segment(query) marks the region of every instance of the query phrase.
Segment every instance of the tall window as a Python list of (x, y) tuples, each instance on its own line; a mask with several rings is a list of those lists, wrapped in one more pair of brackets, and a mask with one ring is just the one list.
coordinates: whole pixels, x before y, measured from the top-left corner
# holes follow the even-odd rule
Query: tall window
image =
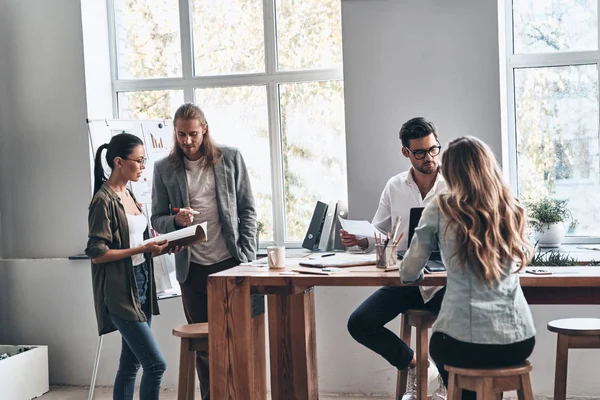
[(303, 239), (317, 199), (327, 202), (347, 199), (341, 29), (341, 0), (109, 0), (115, 113), (121, 119), (171, 119), (177, 107), (185, 101), (195, 102), (205, 111), (215, 141), (240, 148), (250, 172), (259, 219), (265, 223), (266, 237), (261, 237), (261, 243), (294, 244)]
[(598, 19), (598, 0), (507, 0), (507, 39), (510, 132), (509, 145), (515, 155), (512, 164), (512, 179), (517, 185), (520, 197), (527, 200), (545, 196), (568, 200), (568, 206), (579, 224), (567, 234), (573, 236), (572, 241), (597, 241), (600, 236), (600, 159), (599, 136), (599, 65), (600, 61)]

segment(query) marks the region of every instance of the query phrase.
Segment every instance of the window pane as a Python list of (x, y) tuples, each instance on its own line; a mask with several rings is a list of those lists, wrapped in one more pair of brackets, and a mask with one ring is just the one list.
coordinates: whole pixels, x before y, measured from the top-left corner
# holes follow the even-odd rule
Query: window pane
[(341, 0), (277, 0), (276, 5), (278, 60), (280, 70), (316, 69), (321, 68), (333, 68), (342, 67)]
[(183, 102), (183, 90), (167, 90), (165, 91), (150, 91), (122, 92), (118, 93), (118, 100), (119, 118), (124, 119), (172, 119), (176, 110)]
[(568, 199), (568, 207), (579, 224), (571, 234), (582, 235), (600, 235), (600, 204), (597, 199), (600, 195), (598, 120), (599, 116), (598, 95), (598, 72), (595, 65), (515, 69), (515, 86), (519, 195), (526, 200), (534, 199), (544, 195), (549, 195), (558, 199)]
[(343, 81), (331, 81), (280, 85), (281, 118), (283, 138), (286, 221), (286, 241), (301, 241), (306, 233), (317, 199), (326, 202), (341, 200), (347, 201), (346, 157), (345, 138)]
[(193, 0), (193, 26), (195, 75), (217, 75), (264, 72), (264, 32), (262, 0), (229, 0), (225, 1)]
[(513, 0), (514, 38), (514, 53), (548, 53), (562, 51), (581, 51), (598, 49), (598, 25), (597, 0), (559, 0), (553, 1), (541, 0)]
[(115, 0), (115, 13), (117, 48), (118, 79), (138, 79), (176, 77), (181, 76), (181, 53), (178, 0)]
[(246, 87), (236, 87), (201, 89), (196, 89), (195, 94), (196, 102), (204, 111), (209, 125), (211, 134), (217, 143), (239, 148), (242, 154), (249, 172), (259, 220), (265, 223), (265, 233), (259, 240), (264, 241), (273, 241), (272, 199), (270, 153), (266, 86), (248, 86)]

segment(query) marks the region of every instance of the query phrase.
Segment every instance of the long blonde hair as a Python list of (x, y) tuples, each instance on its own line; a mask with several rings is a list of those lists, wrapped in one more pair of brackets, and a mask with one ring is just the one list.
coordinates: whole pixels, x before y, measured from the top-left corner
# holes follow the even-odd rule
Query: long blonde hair
[[(470, 135), (452, 140), (442, 156), (442, 173), (447, 185), (448, 193), (438, 196), (438, 202), (442, 212), (457, 229), (459, 258), (464, 264), (468, 261), (476, 276), (489, 286), (501, 279), (502, 275), (520, 271), (531, 260), (532, 248), (525, 236), (526, 215), (524, 210), (513, 196), (504, 181), (492, 150), (482, 141)], [(506, 266), (508, 261), (517, 261), (518, 268), (514, 271), (507, 271)]]
[(198, 120), (202, 128), (205, 128), (205, 131), (200, 150), (205, 159), (204, 167), (212, 166), (218, 162), (221, 155), (217, 145), (212, 138), (204, 112), (196, 105), (192, 103), (185, 103), (176, 110), (173, 120), (173, 125), (174, 133), (173, 142), (174, 144), (169, 155), (170, 162), (177, 167), (183, 166), (184, 164), (183, 160), (185, 156), (177, 140), (177, 135), (176, 126), (177, 120)]

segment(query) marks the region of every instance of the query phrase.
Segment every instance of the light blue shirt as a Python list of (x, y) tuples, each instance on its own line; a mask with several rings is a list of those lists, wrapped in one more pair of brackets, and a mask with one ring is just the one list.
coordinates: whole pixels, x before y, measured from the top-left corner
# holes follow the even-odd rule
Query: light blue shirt
[[(432, 331), (445, 333), (455, 339), (469, 343), (488, 344), (509, 344), (519, 342), (535, 336), (535, 329), (532, 315), (521, 288), (518, 274), (514, 273), (503, 275), (498, 283), (488, 286), (475, 275), (468, 262), (464, 265), (459, 259), (456, 229), (454, 224), (448, 225), (448, 219), (442, 214), (436, 199), (425, 207), (419, 225), (416, 229), (408, 250), (401, 264), (400, 277), (403, 283), (410, 283), (418, 281), (423, 278), (424, 268), (432, 249), (438, 243), (443, 262), (447, 269), (447, 286), (440, 311)], [(506, 265), (506, 271), (516, 270), (514, 262)]]

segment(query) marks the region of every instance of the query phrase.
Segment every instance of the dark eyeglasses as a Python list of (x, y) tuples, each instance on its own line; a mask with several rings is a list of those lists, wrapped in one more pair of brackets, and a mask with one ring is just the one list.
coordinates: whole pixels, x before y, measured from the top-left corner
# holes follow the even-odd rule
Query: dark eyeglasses
[(141, 166), (145, 166), (148, 160), (148, 158), (136, 159), (132, 159), (126, 158), (126, 160), (128, 160), (136, 162)]
[(411, 153), (412, 153), (415, 158), (415, 159), (420, 160), (424, 159), (428, 153), (432, 157), (438, 156), (441, 150), (441, 146), (437, 145), (430, 148), (426, 150), (417, 150), (413, 151), (407, 147), (405, 148)]

